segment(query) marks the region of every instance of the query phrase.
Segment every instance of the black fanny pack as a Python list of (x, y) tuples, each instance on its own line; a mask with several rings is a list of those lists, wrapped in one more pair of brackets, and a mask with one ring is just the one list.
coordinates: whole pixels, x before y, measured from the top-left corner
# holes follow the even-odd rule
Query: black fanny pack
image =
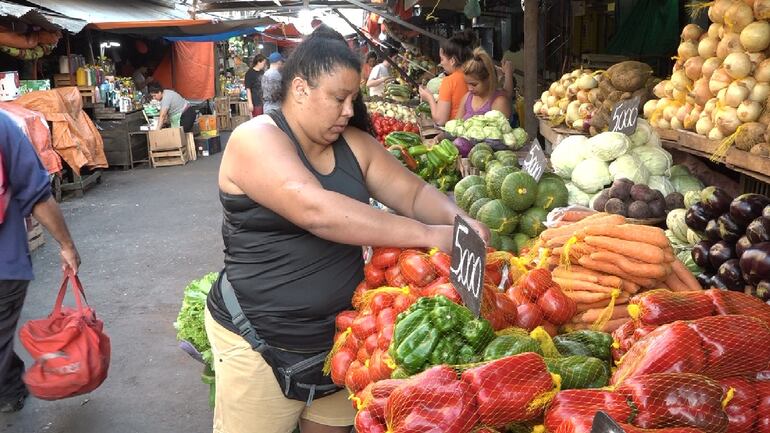
[(239, 304), (232, 286), (223, 271), (220, 275), (219, 285), (225, 305), (232, 318), (233, 323), (240, 331), (240, 335), (251, 345), (252, 349), (260, 353), (271, 368), (286, 398), (305, 402), (309, 406), (315, 398), (319, 398), (338, 392), (342, 388), (333, 383), (330, 376), (323, 373), (323, 366), (329, 351), (315, 352), (299, 352), (286, 350), (268, 345), (257, 333), (250, 321), (246, 318)]

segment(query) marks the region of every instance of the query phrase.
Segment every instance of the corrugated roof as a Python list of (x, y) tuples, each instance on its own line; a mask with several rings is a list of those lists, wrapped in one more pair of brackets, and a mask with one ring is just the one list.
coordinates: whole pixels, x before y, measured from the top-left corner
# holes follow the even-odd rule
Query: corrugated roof
[(56, 13), (41, 10), (34, 7), (21, 5), (4, 1), (0, 1), (0, 16), (7, 16), (14, 17), (27, 24), (37, 26), (49, 31), (53, 31), (63, 29), (75, 33), (79, 32), (87, 23), (86, 21), (73, 18)]
[(183, 7), (174, 8), (166, 7), (157, 4), (138, 0), (105, 1), (101, 0), (26, 0), (29, 2), (66, 16), (83, 20), (88, 23), (111, 22), (152, 21), (180, 19), (190, 19), (189, 15)]

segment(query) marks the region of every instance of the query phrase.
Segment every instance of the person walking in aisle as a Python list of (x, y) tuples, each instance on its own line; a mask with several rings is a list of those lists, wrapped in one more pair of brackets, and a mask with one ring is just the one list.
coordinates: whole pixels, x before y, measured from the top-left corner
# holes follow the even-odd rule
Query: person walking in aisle
[(263, 106), (263, 112), (266, 113), (276, 110), (280, 110), (281, 104), (282, 81), (281, 72), (285, 59), (279, 52), (273, 52), (268, 57), (268, 61), (270, 65), (269, 69), (265, 72), (262, 78)]
[[(369, 96), (382, 96), (384, 93), (385, 85), (394, 79), (391, 73), (390, 62), (389, 58), (387, 56), (371, 70), (367, 83), (369, 90)], [(389, 51), (386, 55), (392, 56), (395, 52)]]
[(39, 221), (60, 245), (60, 253), (63, 271), (70, 270), (76, 274), (80, 263), (80, 259), (61, 212), (51, 193), (48, 172), (43, 166), (28, 138), (10, 117), (0, 111), (0, 247), (0, 317), (0, 412), (5, 413), (22, 410), (28, 392), (22, 380), (25, 365), (14, 350), (14, 337), (28, 286), (33, 277), (32, 264), (29, 251), (25, 218), (31, 214)]
[(252, 116), (255, 117), (263, 113), (262, 90), (262, 78), (267, 62), (267, 58), (261, 54), (256, 54), (252, 62), (252, 66), (246, 73), (244, 79), (244, 84), (246, 88), (248, 105), (248, 109)]

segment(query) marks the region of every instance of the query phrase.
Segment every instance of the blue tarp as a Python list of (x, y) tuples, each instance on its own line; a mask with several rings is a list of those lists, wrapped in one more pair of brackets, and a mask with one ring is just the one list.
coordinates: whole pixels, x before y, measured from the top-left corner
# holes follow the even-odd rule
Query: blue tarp
[(260, 26), (256, 27), (247, 27), (217, 34), (196, 36), (174, 37), (165, 37), (165, 39), (170, 41), (199, 42), (215, 42), (227, 40), (233, 37), (236, 37), (242, 35), (249, 35), (261, 32), (268, 28), (267, 26)]

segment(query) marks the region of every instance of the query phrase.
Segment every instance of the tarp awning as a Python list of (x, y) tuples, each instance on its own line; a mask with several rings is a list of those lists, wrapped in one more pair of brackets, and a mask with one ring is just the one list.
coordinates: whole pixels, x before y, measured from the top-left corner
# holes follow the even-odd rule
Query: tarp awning
[(69, 17), (76, 18), (90, 23), (174, 20), (185, 20), (190, 18), (185, 9), (181, 8), (163, 6), (156, 3), (140, 0), (119, 0), (115, 1), (93, 0), (27, 0), (28, 2)]
[[(115, 22), (95, 23), (89, 24), (89, 28), (120, 34), (132, 34), (146, 36), (166, 37), (170, 40), (178, 39), (197, 42), (223, 40), (208, 37), (214, 35), (219, 35), (232, 32), (236, 35), (254, 33), (254, 28), (273, 24), (276, 22), (269, 17), (252, 19), (220, 21), (216, 22), (209, 20), (169, 20), (147, 21)], [(205, 37), (196, 39), (183, 39), (190, 37)]]
[(0, 16), (7, 16), (17, 18), (22, 22), (33, 26), (37, 26), (47, 31), (54, 31), (63, 29), (73, 33), (79, 32), (88, 22), (67, 16), (54, 12), (45, 11), (34, 7), (21, 5), (4, 1), (0, 1)]

